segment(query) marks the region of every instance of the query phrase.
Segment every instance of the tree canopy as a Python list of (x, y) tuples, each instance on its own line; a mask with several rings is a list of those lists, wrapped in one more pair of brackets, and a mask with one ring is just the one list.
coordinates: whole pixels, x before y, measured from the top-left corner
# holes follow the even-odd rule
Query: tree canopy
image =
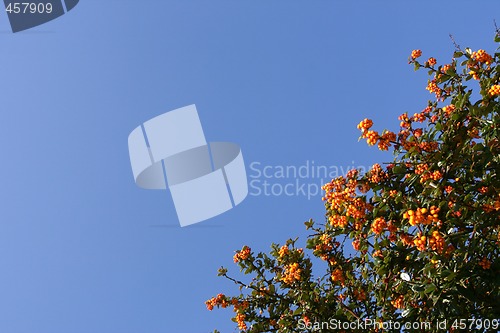
[[(304, 223), (309, 235), (301, 248), (299, 239), (290, 239), (284, 245), (272, 244), (270, 253), (254, 253), (248, 245), (235, 252), (234, 261), (245, 275), (241, 279), (230, 276), (226, 268), (219, 268), (219, 274), (239, 285), (239, 293), (234, 296), (219, 294), (206, 302), (207, 309), (232, 307), (235, 313), (233, 320), (241, 332), (351, 332), (359, 329), (369, 332), (498, 332), (500, 325), (500, 178), (500, 46), (494, 54), (481, 50), (461, 49), (457, 44), (449, 63), (439, 65), (434, 57), (424, 59), (422, 50), (412, 50), (409, 60), (416, 70), (427, 70), (430, 77), (426, 88), (433, 96), (412, 115), (405, 113), (399, 116), (399, 131), (375, 131), (373, 120), (363, 119), (358, 126), (362, 138), (370, 145), (394, 153), (391, 161), (374, 165), (365, 173), (354, 169), (324, 185), (325, 221), (320, 223), (311, 220)], [(326, 262), (316, 269), (314, 257)], [(500, 35), (497, 30), (494, 41), (500, 44)]]

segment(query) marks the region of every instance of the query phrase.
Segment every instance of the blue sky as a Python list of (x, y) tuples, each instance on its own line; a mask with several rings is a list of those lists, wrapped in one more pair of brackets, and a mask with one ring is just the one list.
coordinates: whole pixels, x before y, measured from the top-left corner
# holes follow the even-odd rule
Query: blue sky
[[(454, 48), (448, 36), (451, 32), (460, 45), (493, 50), (494, 19), (500, 22), (500, 2), (492, 0), (473, 4), (467, 1), (419, 2), (240, 0), (114, 1), (82, 0), (74, 10), (56, 20), (24, 32), (12, 34), (5, 12), (0, 13), (1, 60), (3, 64), (0, 85), (2, 100), (0, 142), (3, 160), (1, 164), (0, 283), (0, 333), (62, 333), (209, 332), (216, 328), (224, 332), (235, 332), (230, 310), (207, 312), (204, 301), (220, 292), (236, 294), (238, 288), (215, 275), (222, 264), (239, 277), (231, 259), (234, 251), (246, 244), (257, 250), (267, 250), (272, 242), (282, 243), (289, 237), (299, 236), (305, 241), (304, 220), (323, 220), (324, 210), (321, 197), (249, 195), (243, 203), (224, 214), (197, 225), (180, 229), (169, 192), (142, 190), (135, 185), (128, 156), (127, 137), (134, 128), (150, 118), (179, 107), (196, 104), (208, 141), (231, 141), (240, 144), (249, 176), (257, 174), (249, 165), (298, 167), (310, 163), (332, 167), (367, 166), (392, 158), (358, 141), (357, 123), (366, 116), (374, 119), (376, 129), (397, 128), (399, 113), (421, 111), (430, 97), (425, 88), (427, 79), (423, 71), (415, 74), (406, 61), (412, 49), (419, 48), (442, 63), (448, 61)], [(296, 179), (268, 179), (279, 184), (294, 183)], [(311, 177), (299, 181), (317, 184), (322, 180)], [(202, 198), (193, 193), (193, 210)]]

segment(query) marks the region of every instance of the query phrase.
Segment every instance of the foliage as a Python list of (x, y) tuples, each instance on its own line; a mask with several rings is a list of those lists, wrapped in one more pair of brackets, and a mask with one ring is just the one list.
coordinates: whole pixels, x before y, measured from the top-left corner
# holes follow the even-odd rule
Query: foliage
[[(221, 267), (219, 274), (239, 285), (240, 295), (234, 296), (218, 295), (206, 302), (207, 309), (233, 307), (236, 314), (233, 320), (243, 332), (352, 332), (352, 322), (367, 332), (428, 332), (461, 331), (478, 332), (497, 331), (500, 317), (500, 263), (499, 259), (500, 229), (500, 53), (489, 54), (483, 50), (460, 49), (457, 45), (450, 64), (439, 65), (434, 57), (421, 62), (422, 51), (414, 50), (408, 60), (416, 69), (426, 69), (430, 77), (426, 89), (434, 95), (422, 111), (410, 116), (405, 113), (400, 116), (400, 129), (398, 133), (385, 130), (380, 134), (372, 129), (372, 119), (360, 121), (361, 138), (383, 150), (393, 150), (393, 161), (382, 166), (376, 163), (365, 175), (355, 169), (325, 185), (326, 221), (322, 225), (309, 220), (305, 224), (310, 233), (305, 250), (296, 246), (298, 239), (290, 240), (282, 246), (273, 243), (270, 253), (254, 253), (247, 245), (235, 253), (234, 260), (244, 273), (252, 276), (251, 282), (242, 282), (228, 275), (227, 269)], [(313, 256), (326, 262), (327, 271), (317, 276), (313, 274)], [(494, 41), (500, 43), (498, 32)]]

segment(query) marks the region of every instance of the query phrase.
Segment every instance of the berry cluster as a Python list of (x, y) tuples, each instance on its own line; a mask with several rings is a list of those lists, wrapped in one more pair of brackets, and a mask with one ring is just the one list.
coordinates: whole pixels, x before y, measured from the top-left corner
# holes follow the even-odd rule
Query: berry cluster
[(334, 227), (341, 228), (345, 228), (348, 224), (348, 220), (346, 216), (340, 215), (331, 215), (330, 217), (329, 215), (329, 220), (330, 224)]
[(210, 299), (205, 302), (206, 306), (208, 310), (212, 311), (215, 306), (219, 306), (223, 308), (225, 308), (229, 306), (230, 304), (226, 296), (225, 295), (220, 293), (217, 296)]
[(251, 248), (247, 246), (243, 246), (242, 250), (237, 251), (233, 257), (233, 261), (236, 263), (246, 259), (250, 256), (251, 252)]
[(488, 54), (485, 50), (481, 49), (475, 52), (472, 52), (471, 56), (471, 60), (472, 59), (480, 63), (483, 63), (489, 65), (493, 62), (493, 60), (492, 56)]
[(391, 299), (391, 303), (395, 308), (400, 309), (404, 309), (404, 296), (402, 295), (400, 295), (392, 300)]
[(426, 89), (427, 90), (431, 93), (434, 93), (438, 99), (441, 96), (442, 92), (441, 88), (439, 88), (436, 82), (436, 79), (434, 79), (429, 81), (427, 86)]
[(367, 131), (368, 130), (372, 127), (373, 123), (373, 121), (367, 118), (366, 118), (360, 122), (357, 126), (357, 128), (363, 132)]
[(439, 220), (438, 216), (440, 208), (433, 206), (429, 209), (425, 208), (418, 208), (414, 211), (415, 210), (409, 210), (403, 214), (403, 219), (408, 219), (411, 226), (414, 226), (419, 224), (428, 225), (434, 222), (438, 222)]
[(411, 57), (412, 59), (416, 59), (418, 58), (422, 55), (422, 51), (418, 49), (414, 50), (411, 53)]
[(285, 271), (281, 279), (284, 283), (288, 284), (292, 284), (295, 280), (296, 281), (300, 280), (301, 273), (302, 271), (298, 263), (293, 263), (285, 267)]
[(440, 231), (433, 231), (432, 235), (433, 236), (429, 237), (429, 247), (433, 250), (438, 252), (442, 252), (444, 249), (445, 245), (445, 241), (443, 237), (439, 232)]
[(481, 266), (484, 270), (488, 270), (491, 266), (491, 262), (485, 257), (479, 262), (479, 266)]
[(289, 250), (288, 246), (284, 245), (280, 248), (280, 249), (278, 253), (279, 257), (279, 258), (283, 259), (282, 258), (289, 253)]
[(372, 146), (376, 144), (380, 137), (377, 131), (369, 130), (362, 134), (362, 138), (366, 138), (367, 140), (368, 145)]
[(488, 90), (488, 94), (493, 97), (493, 96), (497, 96), (500, 95), (500, 85), (494, 85)]
[(375, 219), (372, 224), (371, 227), (372, 232), (378, 235), (382, 233), (387, 227), (387, 223), (383, 217), (379, 217)]
[(340, 268), (336, 268), (331, 274), (331, 278), (333, 282), (338, 282), (342, 284), (343, 285), (345, 281), (344, 275), (341, 269)]
[(243, 331), (247, 330), (247, 326), (245, 322), (246, 316), (244, 314), (240, 313), (238, 313), (235, 318), (236, 321), (238, 325), (238, 328)]
[(448, 116), (450, 116), (452, 112), (454, 112), (456, 109), (455, 105), (451, 104), (450, 105), (444, 106), (442, 109), (444, 113)]
[(437, 62), (435, 58), (431, 57), (427, 60), (427, 64), (428, 66), (432, 66), (436, 65)]

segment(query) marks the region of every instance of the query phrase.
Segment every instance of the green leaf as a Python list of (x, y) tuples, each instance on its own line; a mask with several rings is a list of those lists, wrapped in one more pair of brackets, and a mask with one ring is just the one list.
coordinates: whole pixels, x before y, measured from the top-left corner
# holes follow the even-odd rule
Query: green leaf
[(401, 165), (398, 165), (394, 166), (393, 171), (394, 174), (402, 174), (406, 173), (406, 168), (405, 166), (400, 164)]
[(414, 285), (410, 288), (414, 291), (417, 292), (422, 292), (424, 291), (424, 287), (421, 285)]
[(446, 280), (444, 281), (449, 281), (453, 280), (456, 276), (456, 273), (455, 272), (451, 272), (449, 275), (444, 278)]
[(480, 143), (476, 144), (473, 148), (473, 151), (477, 151), (482, 150), (480, 151), (484, 150), (485, 147), (484, 146), (482, 143)]
[[(384, 276), (388, 271), (387, 267), (383, 266), (380, 266), (377, 270), (377, 274), (380, 276)], [(378, 258), (375, 258), (375, 261), (377, 261), (377, 259), (380, 263), (382, 261)]]
[(425, 288), (424, 293), (428, 294), (431, 293), (435, 290), (436, 290), (436, 285), (432, 284), (430, 284)]

